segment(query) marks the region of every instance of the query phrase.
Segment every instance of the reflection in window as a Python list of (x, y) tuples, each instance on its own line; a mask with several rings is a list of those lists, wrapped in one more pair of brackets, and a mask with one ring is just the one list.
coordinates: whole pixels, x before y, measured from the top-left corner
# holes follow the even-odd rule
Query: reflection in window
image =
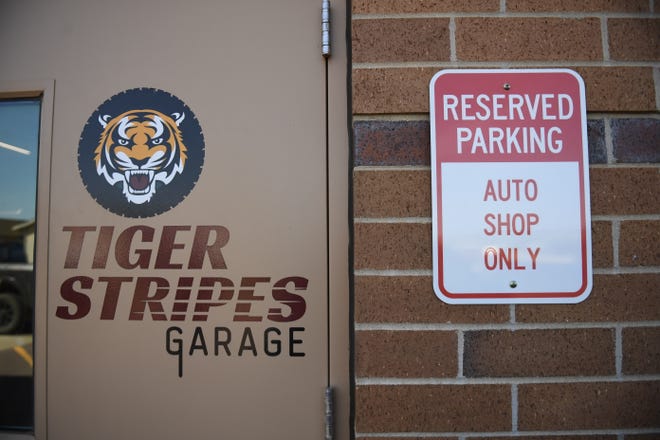
[(32, 321), (35, 297), (33, 272), (38, 149), (40, 106), (40, 99), (0, 99), (0, 429), (33, 429), (33, 390)]

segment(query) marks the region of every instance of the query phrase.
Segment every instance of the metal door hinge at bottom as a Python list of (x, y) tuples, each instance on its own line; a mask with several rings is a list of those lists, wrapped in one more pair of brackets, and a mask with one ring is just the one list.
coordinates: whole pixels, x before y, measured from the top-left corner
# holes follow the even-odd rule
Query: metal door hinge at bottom
[(334, 392), (332, 387), (327, 387), (325, 390), (325, 394), (324, 398), (325, 402), (325, 440), (334, 440)]

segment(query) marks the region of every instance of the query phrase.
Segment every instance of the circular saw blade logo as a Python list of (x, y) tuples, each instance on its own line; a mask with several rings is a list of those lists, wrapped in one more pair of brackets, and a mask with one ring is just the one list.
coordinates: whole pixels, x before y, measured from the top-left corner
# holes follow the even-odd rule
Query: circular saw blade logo
[(149, 217), (163, 213), (177, 205), (191, 192), (199, 177), (204, 159), (204, 139), (199, 123), (190, 109), (177, 97), (162, 90), (144, 88), (127, 90), (108, 99), (90, 116), (82, 132), (78, 150), (78, 162), (80, 174), (87, 190), (98, 203), (115, 214), (136, 218)]

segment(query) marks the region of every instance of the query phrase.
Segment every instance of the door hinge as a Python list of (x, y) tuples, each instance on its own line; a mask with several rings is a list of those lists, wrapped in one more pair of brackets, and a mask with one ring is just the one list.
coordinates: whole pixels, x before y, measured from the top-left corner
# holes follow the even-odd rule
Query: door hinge
[(331, 53), (330, 40), (330, 0), (322, 0), (322, 36), (322, 54), (324, 58), (329, 58)]
[(325, 440), (334, 440), (334, 393), (332, 387), (327, 387), (325, 390)]

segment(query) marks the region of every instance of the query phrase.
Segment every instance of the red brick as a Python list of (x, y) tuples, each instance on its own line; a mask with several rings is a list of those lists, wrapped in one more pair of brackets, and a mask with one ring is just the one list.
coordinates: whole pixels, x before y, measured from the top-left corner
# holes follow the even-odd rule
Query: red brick
[(586, 86), (586, 94), (587, 110), (593, 112), (631, 112), (656, 111), (655, 92), (655, 83), (653, 77), (653, 67), (611, 67), (578, 67), (574, 68), (582, 77)]
[(469, 377), (484, 377), (583, 376), (615, 374), (614, 345), (614, 332), (610, 329), (555, 329), (557, 330), (477, 331), (466, 332), (464, 336), (464, 376)]
[(353, 97), (353, 114), (418, 113), (422, 112), (429, 113), (429, 82), (438, 69), (434, 68), (395, 68), (391, 69), (354, 69), (352, 75)]
[(356, 331), (355, 348), (356, 377), (396, 377), (400, 378), (423, 377), (455, 377), (457, 373), (457, 336), (455, 332), (429, 331)]
[(389, 19), (355, 20), (352, 24), (352, 61), (356, 63), (450, 61), (449, 18), (408, 18), (406, 19)]
[(388, 386), (372, 385), (357, 387), (355, 401), (356, 431), (361, 432), (452, 432), (475, 431), (503, 431), (511, 429), (511, 396), (510, 387), (506, 385), (450, 385)]
[(354, 122), (353, 127), (355, 149), (354, 154), (354, 166), (360, 166), (371, 165), (375, 166), (384, 165), (430, 165), (430, 127), (428, 121), (393, 121), (365, 120)]
[(383, 270), (388, 269), (409, 270), (430, 269), (432, 265), (431, 242), (431, 223), (357, 223), (354, 227), (355, 234), (354, 261), (355, 269), (372, 269)]
[(419, 170), (403, 170), (391, 171), (387, 170), (369, 171), (363, 171), (355, 170), (354, 175), (354, 217), (431, 217), (431, 194), (430, 172)]
[(660, 120), (652, 118), (617, 118), (610, 121), (613, 150), (613, 154), (617, 163), (660, 163)]
[(378, 276), (355, 276), (355, 321), (359, 323), (382, 323), (386, 322), (401, 323), (407, 322), (414, 323), (503, 323), (509, 321), (509, 307), (505, 305), (448, 305), (439, 300), (434, 293), (432, 277), (423, 276), (384, 277)]
[(544, 384), (523, 384), (518, 386), (518, 425), (521, 430), (559, 430), (649, 428), (660, 426), (660, 381), (644, 381), (639, 382), (558, 383)]
[(465, 12), (497, 12), (500, 8), (500, 0), (471, 0), (467, 2), (464, 0), (352, 0), (352, 12), (355, 14), (388, 14), (411, 13)]
[(619, 264), (622, 266), (660, 266), (660, 221), (656, 220), (649, 220), (647, 221), (623, 221), (620, 225), (619, 252)]
[(660, 213), (660, 197), (658, 197), (658, 188), (660, 188), (660, 173), (658, 168), (652, 167), (590, 167), (591, 204), (593, 215), (632, 215), (655, 214)]
[(597, 61), (603, 59), (601, 39), (600, 20), (593, 18), (572, 19), (564, 18), (524, 18), (494, 17), (490, 18), (463, 17), (456, 19), (456, 48), (458, 61)]
[(520, 322), (600, 322), (653, 321), (660, 320), (660, 273), (641, 274), (595, 275), (592, 293), (584, 302), (572, 305), (522, 305), (516, 306), (516, 319)]
[(588, 160), (589, 164), (606, 164), (608, 160), (605, 138), (604, 120), (600, 119), (588, 119), (587, 122), (588, 156)]
[(594, 268), (608, 268), (613, 266), (613, 252), (612, 229), (611, 221), (592, 221), (592, 263)]
[(609, 40), (609, 51), (611, 60), (630, 61), (656, 61), (660, 60), (660, 19), (654, 18), (611, 18), (607, 20)]
[(622, 370), (624, 374), (632, 375), (641, 374), (660, 374), (660, 327), (636, 327), (634, 328), (624, 328), (622, 333), (623, 341), (623, 361)]
[(646, 0), (582, 0), (578, 1), (572, 0), (507, 0), (506, 4), (507, 8), (507, 12), (627, 12), (631, 13), (638, 12), (649, 12), (649, 2)]

